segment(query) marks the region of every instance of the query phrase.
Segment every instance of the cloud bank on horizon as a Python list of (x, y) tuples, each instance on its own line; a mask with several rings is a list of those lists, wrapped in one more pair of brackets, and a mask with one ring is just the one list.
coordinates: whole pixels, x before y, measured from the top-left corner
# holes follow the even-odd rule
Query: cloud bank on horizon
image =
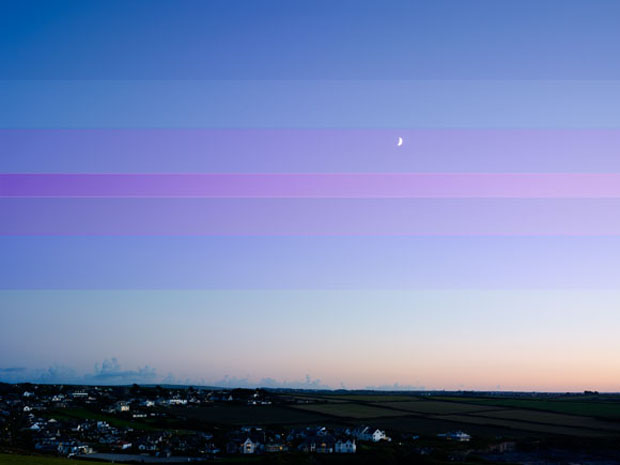
[[(56, 364), (46, 369), (34, 369), (23, 367), (12, 367), (0, 368), (0, 382), (13, 383), (26, 383), (92, 385), (154, 384), (196, 386), (209, 386), (227, 388), (261, 388), (311, 389), (315, 390), (324, 389), (334, 389), (334, 387), (324, 384), (318, 379), (314, 379), (308, 374), (303, 380), (279, 381), (272, 378), (263, 378), (255, 380), (227, 375), (220, 379), (205, 380), (205, 378), (183, 379), (177, 378), (171, 373), (164, 375), (159, 374), (156, 369), (146, 365), (133, 370), (122, 369), (118, 359), (113, 357), (96, 364), (91, 372), (84, 373), (60, 364)], [(401, 386), (396, 382), (393, 387), (399, 387), (399, 390), (413, 390), (417, 388), (409, 386)], [(376, 387), (376, 389), (386, 389), (390, 386)]]

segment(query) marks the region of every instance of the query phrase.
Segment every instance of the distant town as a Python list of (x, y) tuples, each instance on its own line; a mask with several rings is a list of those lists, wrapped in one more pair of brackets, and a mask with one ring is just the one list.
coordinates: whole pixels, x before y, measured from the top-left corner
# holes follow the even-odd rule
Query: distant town
[[(607, 451), (598, 462), (591, 457), (590, 463), (608, 463), (616, 455), (620, 426), (618, 419), (589, 417), (516, 408), (504, 408), (506, 403), (540, 402), (541, 407), (552, 402), (564, 402), (563, 407), (591, 402), (594, 409), (601, 402), (613, 403), (615, 398), (606, 399), (595, 392), (562, 396), (545, 394), (449, 393), (397, 393), (330, 391), (311, 391), (155, 386), (71, 386), (22, 384), (16, 385), (0, 384), (0, 453), (123, 463), (167, 463), (252, 460), (271, 463), (277, 455), (280, 463), (295, 463), (307, 457), (321, 464), (328, 456), (357, 457), (359, 461), (380, 460), (384, 463), (402, 463), (409, 461), (432, 463), (456, 462), (516, 463), (532, 457), (532, 450), (560, 454), (557, 463), (579, 463), (580, 451), (570, 450), (568, 437), (613, 442), (597, 442), (597, 451)], [(584, 452), (593, 445), (588, 443), (582, 445)], [(537, 422), (527, 411), (539, 416)]]

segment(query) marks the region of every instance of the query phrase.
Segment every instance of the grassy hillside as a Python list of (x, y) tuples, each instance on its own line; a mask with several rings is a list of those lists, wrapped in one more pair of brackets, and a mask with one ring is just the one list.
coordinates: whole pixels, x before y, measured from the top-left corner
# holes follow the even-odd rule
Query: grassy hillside
[(0, 454), (0, 465), (65, 465), (84, 464), (85, 462), (81, 462), (64, 458), (59, 458), (39, 456), (30, 456), (18, 455)]

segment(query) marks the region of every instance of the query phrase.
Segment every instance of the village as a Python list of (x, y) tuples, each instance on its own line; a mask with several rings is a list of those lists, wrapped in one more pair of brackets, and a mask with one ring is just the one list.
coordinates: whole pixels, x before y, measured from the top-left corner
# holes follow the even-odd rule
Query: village
[[(214, 411), (230, 411), (260, 409), (264, 413), (284, 403), (309, 402), (289, 394), (277, 394), (261, 389), (228, 389), (140, 387), (136, 385), (125, 387), (27, 385), (2, 385), (0, 400), (0, 445), (39, 454), (105, 461), (135, 461), (149, 463), (173, 463), (177, 461), (201, 461), (230, 456), (247, 456), (281, 454), (357, 454), (360, 447), (369, 448), (400, 444), (405, 437), (412, 443), (417, 436), (399, 434), (394, 439), (383, 429), (361, 422), (356, 425), (313, 424), (277, 425), (271, 426), (246, 424), (234, 426), (199, 424), (187, 419), (185, 414), (207, 407)], [(456, 442), (470, 442), (471, 436), (459, 430), (438, 435), (441, 439)], [(420, 454), (429, 453), (422, 447)]]

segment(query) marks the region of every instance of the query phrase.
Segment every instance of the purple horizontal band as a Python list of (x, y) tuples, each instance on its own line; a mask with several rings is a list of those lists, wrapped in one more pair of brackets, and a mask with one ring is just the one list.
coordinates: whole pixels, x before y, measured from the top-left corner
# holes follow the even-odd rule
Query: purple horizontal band
[(587, 236), (620, 235), (620, 199), (77, 199), (14, 199), (0, 199), (0, 235), (78, 235), (99, 236), (112, 235), (173, 236), (391, 236), (401, 235), (422, 236), (470, 236), (483, 235), (510, 236), (545, 235)]
[(8, 174), (0, 175), (0, 197), (53, 197), (156, 198), (160, 197), (197, 198), (616, 198), (620, 197), (620, 174), (586, 174), (582, 173), (546, 174), (527, 174), (505, 173), (500, 174), (452, 173), (385, 173), (377, 174), (361, 173), (349, 174), (340, 173), (336, 174)]
[[(212, 173), (395, 172), (544, 172), (607, 173), (620, 172), (620, 130), (562, 130), (416, 129), (315, 130), (269, 129), (85, 129), (80, 130), (44, 129), (10, 130), (0, 128), (0, 173)], [(397, 146), (398, 136), (403, 138), (402, 146)]]

